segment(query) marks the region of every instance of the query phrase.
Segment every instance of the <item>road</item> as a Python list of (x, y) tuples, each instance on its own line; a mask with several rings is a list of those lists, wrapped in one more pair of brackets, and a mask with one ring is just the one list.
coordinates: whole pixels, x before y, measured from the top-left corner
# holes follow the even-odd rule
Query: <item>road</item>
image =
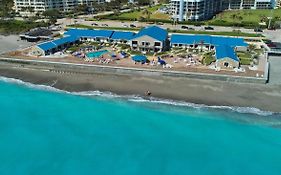
[[(109, 26), (110, 27), (129, 27), (131, 23), (132, 24), (136, 25), (138, 27), (144, 27), (150, 25), (152, 25), (143, 22), (139, 22), (137, 21), (133, 22), (123, 21), (125, 22), (109, 20), (95, 21), (88, 21), (84, 19), (86, 18), (81, 18), (77, 19), (70, 19), (72, 20), (66, 19), (59, 19), (58, 22), (62, 24), (64, 28), (66, 25), (75, 24), (79, 24), (91, 26), (94, 23), (98, 24), (98, 26), (101, 26), (105, 24)], [(234, 30), (240, 30), (241, 32), (248, 33), (258, 33), (251, 29), (233, 27), (213, 26), (211, 26), (215, 29), (212, 31), (219, 32), (230, 32)], [(279, 30), (263, 30), (265, 31), (260, 34), (263, 34), (267, 38), (272, 40), (276, 42), (281, 42), (281, 29), (277, 29)], [(166, 28), (178, 30), (185, 30), (180, 27), (184, 26), (182, 25), (163, 24), (161, 27)], [(204, 26), (203, 26), (184, 25), (185, 26), (189, 26), (187, 27), (192, 28), (197, 31), (204, 31)]]

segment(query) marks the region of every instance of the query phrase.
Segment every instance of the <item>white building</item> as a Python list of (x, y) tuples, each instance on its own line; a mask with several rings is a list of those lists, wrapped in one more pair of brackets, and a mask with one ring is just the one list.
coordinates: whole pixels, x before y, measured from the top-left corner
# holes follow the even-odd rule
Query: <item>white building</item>
[(209, 19), (219, 12), (228, 9), (271, 9), (275, 7), (276, 5), (276, 0), (170, 0), (170, 15), (171, 13), (173, 19), (180, 21), (189, 20), (195, 20), (193, 21)]
[(106, 1), (104, 0), (14, 0), (15, 8), (16, 12), (27, 15), (31, 13), (41, 13), (47, 10), (52, 9), (57, 9), (64, 12), (70, 11), (74, 9), (76, 5), (81, 5), (86, 4), (84, 5), (92, 6), (92, 3), (103, 3)]
[(276, 5), (276, 0), (230, 0), (229, 5), (229, 9), (271, 9), (275, 7)]
[(170, 0), (170, 13), (172, 14), (172, 18), (176, 20), (182, 21), (185, 20), (202, 20), (210, 18), (215, 14), (222, 10), (223, 10), (223, 1), (225, 0)]

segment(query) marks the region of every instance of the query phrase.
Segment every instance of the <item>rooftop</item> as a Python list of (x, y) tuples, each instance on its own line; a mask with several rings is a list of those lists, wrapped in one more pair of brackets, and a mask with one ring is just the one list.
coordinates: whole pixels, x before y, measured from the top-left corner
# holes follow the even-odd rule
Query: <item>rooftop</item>
[(111, 39), (124, 40), (129, 40), (136, 34), (133, 32), (128, 32), (118, 31), (114, 31), (111, 37)]
[(236, 54), (233, 47), (226, 45), (218, 45), (220, 46), (216, 46), (215, 51), (216, 49), (216, 58), (217, 60), (225, 58), (231, 58), (232, 60), (239, 61), (239, 59)]
[(114, 31), (110, 30), (97, 30), (81, 29), (69, 29), (68, 31), (63, 34), (70, 36), (83, 37), (99, 37), (110, 38), (112, 35)]
[(244, 39), (242, 38), (224, 37), (220, 36), (202, 35), (188, 35), (172, 34), (171, 39), (171, 44), (190, 44), (188, 45), (197, 44), (202, 44), (200, 43), (206, 44), (210, 44), (215, 46), (222, 45), (226, 45), (234, 47), (239, 46), (247, 46), (248, 44), (244, 42)]
[(157, 26), (149, 26), (147, 27), (146, 27), (140, 30), (132, 39), (140, 37), (146, 35), (151, 37), (159, 41), (163, 41), (167, 39), (168, 35), (168, 33), (166, 29), (161, 28)]
[(51, 41), (45, 42), (37, 45), (39, 48), (45, 51), (50, 50), (59, 46), (65, 44), (77, 41), (78, 39), (77, 37), (73, 36), (69, 36), (62, 38)]

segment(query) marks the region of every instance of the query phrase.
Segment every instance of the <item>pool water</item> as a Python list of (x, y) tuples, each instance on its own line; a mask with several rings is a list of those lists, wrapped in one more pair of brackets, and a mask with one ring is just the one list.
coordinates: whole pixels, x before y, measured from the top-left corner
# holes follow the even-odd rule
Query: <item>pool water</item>
[(97, 58), (103, 55), (104, 54), (110, 52), (107, 50), (100, 50), (102, 51), (90, 52), (86, 54), (88, 58)]

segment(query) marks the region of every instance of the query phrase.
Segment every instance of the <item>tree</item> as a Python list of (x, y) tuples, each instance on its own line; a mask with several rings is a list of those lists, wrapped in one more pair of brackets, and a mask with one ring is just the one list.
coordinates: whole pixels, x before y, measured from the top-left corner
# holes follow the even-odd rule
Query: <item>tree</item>
[(120, 10), (118, 9), (114, 9), (113, 11), (115, 16), (121, 15), (120, 14)]
[(4, 18), (11, 17), (14, 13), (13, 9), (11, 8), (15, 5), (14, 4), (13, 0), (2, 0), (0, 6), (0, 17)]
[(26, 11), (30, 13), (31, 14), (33, 14), (35, 12), (34, 7), (28, 6), (26, 9)]
[(46, 10), (45, 13), (44, 11), (42, 15), (49, 19), (50, 23), (52, 24), (56, 23), (57, 19), (61, 16), (59, 11), (56, 9), (49, 9), (51, 10)]
[(249, 44), (248, 48), (249, 50), (249, 52), (251, 52), (255, 50), (256, 48), (257, 47), (253, 44)]
[(85, 13), (89, 12), (89, 9), (87, 5), (83, 4), (84, 5), (79, 5), (74, 8), (74, 12), (77, 13)]
[(142, 11), (142, 17), (147, 20), (150, 19), (150, 15), (152, 14), (149, 10), (145, 9)]
[(138, 0), (138, 4), (139, 6), (150, 5), (150, 0)]

